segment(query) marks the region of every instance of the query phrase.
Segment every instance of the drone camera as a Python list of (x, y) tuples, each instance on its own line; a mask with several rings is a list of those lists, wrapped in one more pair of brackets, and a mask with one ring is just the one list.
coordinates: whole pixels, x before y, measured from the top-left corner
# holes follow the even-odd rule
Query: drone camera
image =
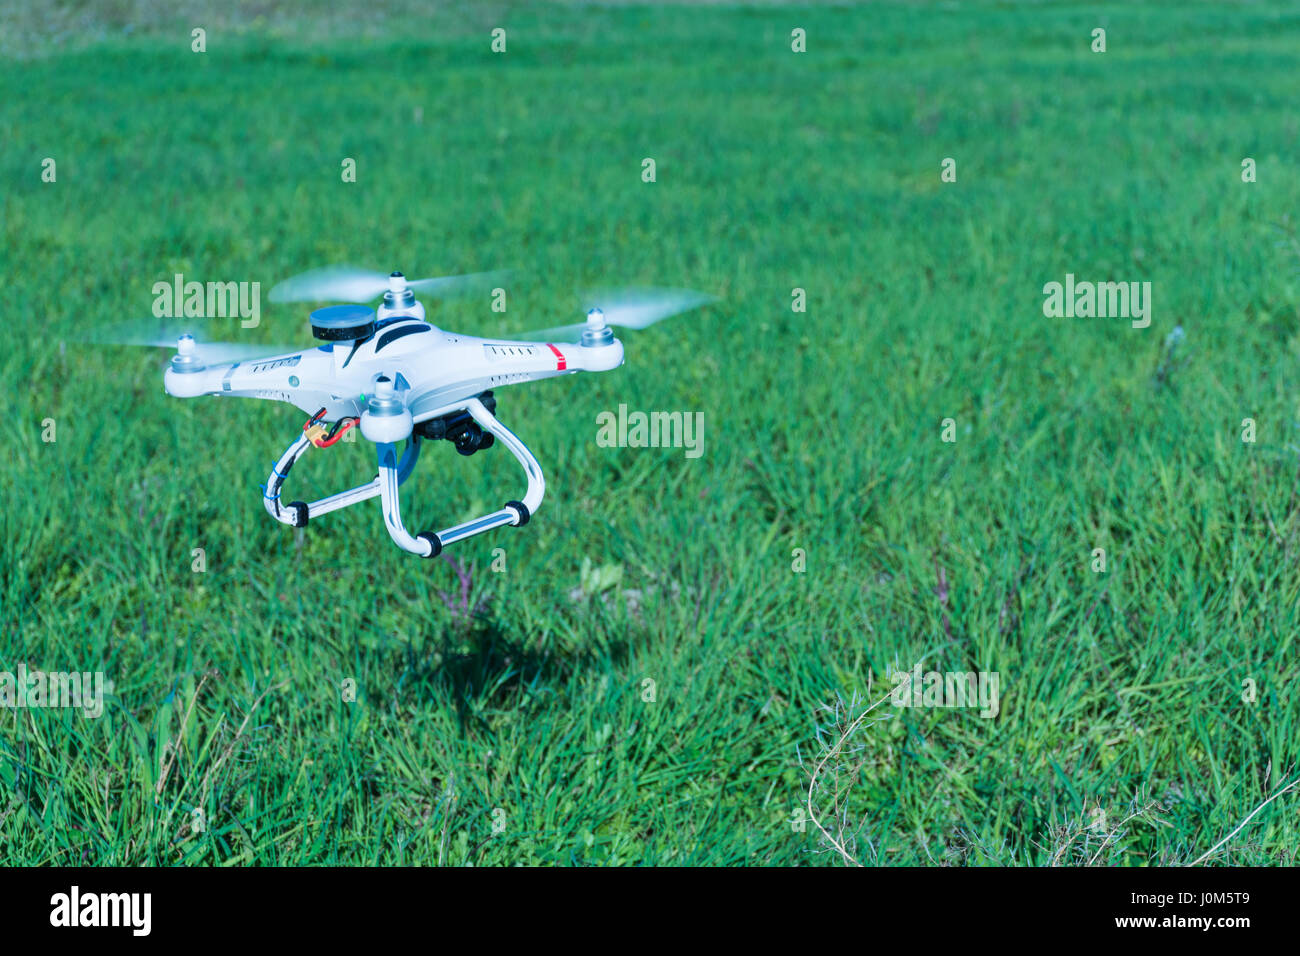
[(490, 447), (494, 444), (494, 436), (486, 432), (475, 422), (471, 422), (457, 429), (454, 434), (449, 434), (447, 438), (453, 442), (458, 453), (464, 456), (470, 456), (476, 451)]
[[(462, 410), (425, 421), (416, 426), (415, 431), (422, 438), (430, 440), (446, 440), (452, 442), (461, 455), (469, 456), (480, 450), (491, 447), (495, 442), (494, 436), (481, 428), (468, 411)], [(496, 403), (491, 391), (486, 391), (477, 397), (490, 412), (495, 413)]]

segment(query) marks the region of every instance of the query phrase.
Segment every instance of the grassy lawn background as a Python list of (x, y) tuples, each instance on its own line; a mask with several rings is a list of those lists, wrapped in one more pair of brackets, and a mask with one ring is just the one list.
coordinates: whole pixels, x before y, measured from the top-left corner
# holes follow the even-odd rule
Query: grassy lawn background
[[(60, 43), (7, 45), (0, 169), (7, 346), (0, 354), (8, 452), (0, 458), (0, 669), (103, 670), (115, 686), (102, 720), (60, 711), (0, 710), (0, 860), (21, 863), (822, 863), (838, 859), (799, 813), (837, 701), (880, 697), (892, 668), (999, 672), (1001, 714), (891, 708), (854, 732), (836, 784), (851, 856), (868, 863), (1188, 861), (1211, 847), (1296, 770), (1300, 483), (1297, 461), (1297, 126), (1294, 62), (1300, 14), (1280, 5), (653, 8), (552, 6), (444, 9), (431, 17), (395, 14), (368, 32), (360, 9), (320, 29), (283, 19), (213, 21), (204, 55), (189, 51), (194, 18), (179, 16), (124, 34), (132, 16), (60, 19)], [(263, 324), (230, 340), (308, 342), (304, 309), (265, 301), (274, 281), (336, 261), (425, 275), (515, 267), (505, 316), (478, 300), (439, 305), (434, 321), (467, 334), (498, 335), (580, 319), (574, 290), (601, 284), (677, 284), (720, 294), (719, 304), (627, 338), (625, 368), (497, 391), (498, 413), (543, 462), (549, 493), (535, 521), (448, 549), (472, 581), (466, 614), (455, 567), (399, 553), (373, 505), (328, 516), (297, 533), (266, 518), (257, 487), (304, 417), (283, 404), (171, 400), (160, 386), (165, 354), (79, 345), (100, 326), (148, 314), (156, 280), (261, 281)], [(432, 445), (404, 503), (413, 525), (446, 527), (522, 491), (515, 461), (496, 449), (467, 459)], [(618, 408), (704, 411), (705, 453), (597, 447), (596, 413)], [(1043, 318), (1043, 283), (1079, 279), (1152, 281), (1154, 321)], [(1214, 859), (1239, 863), (1293, 862), (1300, 827), (1295, 797), (1281, 797)], [(360, 443), (311, 454), (290, 480), (290, 497), (313, 498), (371, 478), (374, 450)], [(491, 27), (507, 28), (508, 53), (489, 52)], [(957, 159), (958, 182), (940, 183), (942, 158)], [(1100, 808), (1116, 826), (1079, 833)], [(790, 52), (792, 28), (807, 30), (808, 53)], [(342, 158), (357, 159), (358, 182), (340, 182)], [(57, 183), (40, 182), (42, 158), (57, 159)], [(1107, 53), (1088, 49), (1095, 26), (1107, 28)], [(1258, 182), (1241, 182), (1242, 158), (1257, 160)], [(641, 182), (642, 158), (657, 160), (657, 183)], [(807, 313), (791, 312), (793, 288), (807, 290)], [(957, 421), (957, 443), (940, 441), (942, 419)]]

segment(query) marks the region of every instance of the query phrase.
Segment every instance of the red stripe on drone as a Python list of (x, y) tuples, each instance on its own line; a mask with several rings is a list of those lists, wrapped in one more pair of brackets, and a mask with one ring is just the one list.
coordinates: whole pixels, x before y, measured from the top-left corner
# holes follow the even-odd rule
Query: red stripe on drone
[(559, 349), (554, 345), (548, 343), (548, 346), (557, 358), (557, 371), (563, 371), (567, 369), (567, 359)]

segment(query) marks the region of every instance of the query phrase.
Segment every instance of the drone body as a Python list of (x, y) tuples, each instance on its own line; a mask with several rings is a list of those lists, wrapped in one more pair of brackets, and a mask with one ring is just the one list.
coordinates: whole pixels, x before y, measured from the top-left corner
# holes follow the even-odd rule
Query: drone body
[[(166, 392), (177, 397), (211, 395), (268, 399), (286, 402), (312, 414), (323, 407), (326, 422), (359, 415), (363, 433), (369, 437), (367, 405), (380, 378), (389, 379), (414, 418), (496, 387), (584, 371), (607, 371), (623, 363), (623, 344), (615, 337), (591, 346), (477, 338), (444, 331), (413, 315), (395, 315), (376, 321), (374, 312), (363, 308), (371, 323), (362, 337), (330, 339), (316, 348), (213, 366), (190, 360), (198, 345), (182, 340), (165, 378)], [(354, 307), (342, 306), (355, 317)]]
[[(191, 334), (181, 335), (163, 381), (168, 395), (185, 398), (206, 395), (266, 399), (290, 403), (311, 416), (275, 465), (262, 492), (267, 511), (280, 522), (301, 528), (312, 518), (378, 496), (390, 536), (403, 550), (426, 557), (437, 556), (445, 545), (506, 525), (523, 526), (540, 505), (546, 487), (541, 468), (527, 447), (495, 417), (494, 388), (575, 373), (613, 370), (624, 362), (624, 349), (600, 309), (591, 309), (584, 324), (555, 330), (557, 338), (581, 331), (577, 343), (479, 338), (442, 330), (430, 323), (412, 288), (454, 282), (443, 278), (410, 283), (399, 273), (391, 274), (378, 311), (363, 305), (337, 305), (312, 312), (313, 335), (323, 343), (316, 347), (247, 358), (247, 347), (198, 344)], [(422, 439), (448, 439), (465, 456), (500, 442), (518, 459), (528, 480), (525, 494), (495, 512), (444, 530), (411, 535), (402, 522), (398, 490), (418, 461)], [(291, 468), (309, 447), (330, 448), (347, 429), (358, 425), (363, 436), (376, 444), (379, 472), (370, 482), (314, 502), (281, 503), (281, 491)], [(376, 294), (375, 277), (348, 270), (320, 270), (275, 287), (271, 299), (330, 298), (321, 292), (342, 291), (337, 297), (365, 300)], [(693, 293), (657, 293), (614, 310), (614, 323), (637, 329), (709, 300)], [(399, 460), (395, 444), (408, 442)]]

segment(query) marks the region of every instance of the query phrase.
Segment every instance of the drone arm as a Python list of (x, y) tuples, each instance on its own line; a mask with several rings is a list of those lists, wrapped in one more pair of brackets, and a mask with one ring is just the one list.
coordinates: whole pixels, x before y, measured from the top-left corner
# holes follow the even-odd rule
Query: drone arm
[(515, 455), (524, 469), (528, 482), (528, 488), (522, 502), (526, 512), (521, 514), (519, 524), (523, 524), (539, 508), (545, 492), (545, 480), (540, 465), (529, 450), (516, 435), (507, 428), (486, 408), (478, 398), (471, 398), (466, 403), (466, 408), (479, 425), (492, 434)]
[(412, 536), (403, 523), (400, 510), (400, 466), (396, 464), (396, 455), (392, 444), (379, 444), (379, 483), (384, 520), (393, 541), (406, 551), (426, 557), (434, 557), (447, 545), (505, 525), (521, 525), (527, 522), (540, 505), (544, 494), (545, 480), (539, 464), (524, 444), (492, 415), (477, 398), (470, 398), (462, 405), (481, 427), (492, 434), (515, 455), (523, 467), (528, 480), (528, 488), (523, 501), (510, 501), (500, 510), (438, 532), (425, 532)]

